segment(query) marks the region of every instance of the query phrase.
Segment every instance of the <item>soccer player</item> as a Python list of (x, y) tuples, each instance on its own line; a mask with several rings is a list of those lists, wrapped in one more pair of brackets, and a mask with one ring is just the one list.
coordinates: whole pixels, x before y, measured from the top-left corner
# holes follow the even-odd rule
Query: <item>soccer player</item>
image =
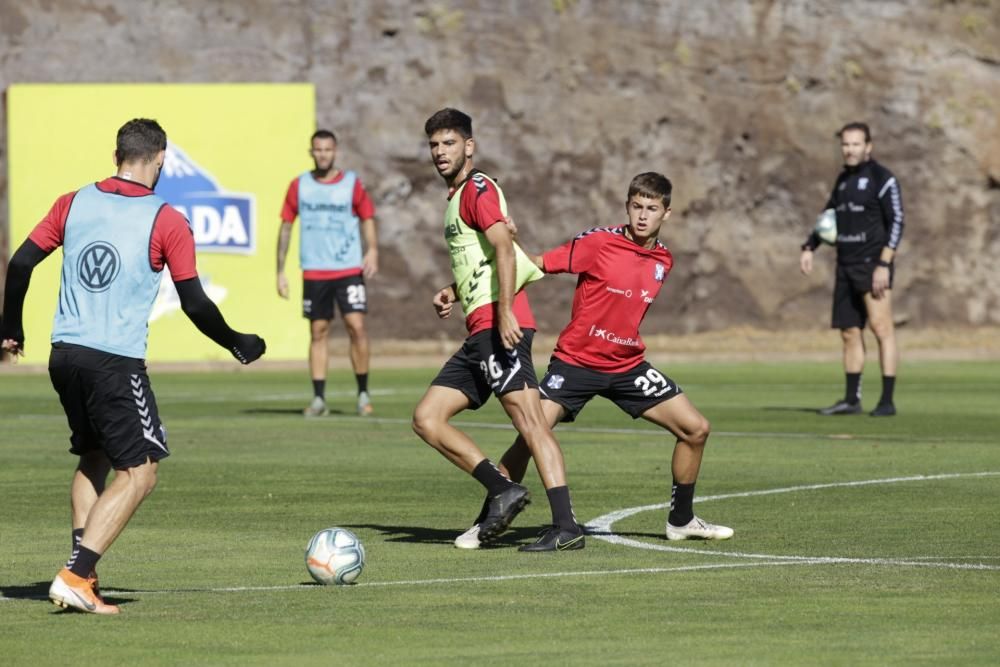
[[(695, 487), (710, 426), (675, 382), (646, 362), (639, 327), (673, 265), (672, 254), (657, 238), (661, 225), (669, 218), (672, 184), (661, 174), (649, 172), (637, 175), (630, 184), (626, 201), (627, 225), (594, 228), (532, 260), (546, 273), (574, 273), (579, 275), (573, 302), (571, 319), (558, 338), (548, 370), (540, 386), (543, 413), (552, 428), (561, 421), (572, 421), (594, 396), (605, 396), (634, 419), (641, 417), (670, 431), (677, 438), (673, 453), (671, 506), (665, 527), (668, 540), (699, 539), (727, 539), (733, 535), (732, 528), (710, 524), (695, 516), (692, 507)], [(517, 481), (522, 480), (531, 453), (520, 436), (502, 457), (500, 468)], [(479, 548), (486, 505), (470, 529), (454, 540), (458, 548)]]
[(526, 294), (520, 288), (542, 275), (516, 244), (505, 222), (506, 203), (497, 183), (472, 166), (475, 147), (470, 116), (449, 107), (430, 116), (425, 125), (432, 161), (449, 188), (449, 201), (444, 220), (444, 235), (447, 242), (455, 282), (434, 295), (433, 302), (440, 318), (447, 318), (457, 300), (465, 313), (468, 336), (460, 349), (446, 363), (415, 408), (412, 428), (421, 438), (486, 488), (488, 499), (478, 538), (485, 542), (501, 534), (529, 501), (529, 490), (502, 474), (467, 435), (450, 424), (452, 417), (467, 409), (478, 409), (494, 393), (533, 454), (550, 503), (553, 524), (535, 543), (520, 547), (523, 552), (576, 550), (585, 547), (584, 535), (573, 514), (561, 450), (543, 416), (531, 352), (535, 323)]
[[(843, 343), (843, 362), (846, 379), (845, 398), (818, 412), (823, 415), (861, 414), (861, 378), (865, 358), (864, 327), (869, 324), (878, 342), (882, 382), (882, 394), (870, 416), (891, 416), (897, 414), (893, 398), (898, 360), (891, 299), (895, 256), (902, 237), (904, 217), (899, 183), (890, 171), (871, 157), (873, 145), (868, 124), (852, 121), (838, 132), (844, 164), (825, 207), (836, 211), (837, 231), (837, 257), (836, 276), (833, 294), (832, 327), (840, 330)], [(814, 252), (821, 242), (814, 231), (801, 247), (800, 270), (807, 275), (812, 272)]]
[[(369, 357), (369, 340), (365, 324), (367, 305), (365, 279), (374, 276), (379, 268), (374, 206), (356, 172), (335, 167), (337, 139), (331, 131), (320, 129), (312, 135), (310, 153), (314, 161), (314, 169), (295, 178), (289, 185), (282, 210), (277, 252), (277, 289), (280, 297), (287, 299), (290, 291), (284, 269), (294, 220), (300, 218), (300, 261), (303, 272), (303, 316), (309, 320), (310, 330), (309, 364), (313, 387), (313, 399), (303, 412), (306, 417), (326, 416), (329, 412), (325, 400), (325, 390), (328, 362), (328, 336), (335, 305), (340, 310), (350, 342), (350, 357), (357, 384), (357, 411), (362, 416), (372, 415), (373, 409), (368, 389)], [(362, 254), (362, 235), (365, 249)]]
[[(64, 248), (58, 306), (53, 324), (49, 374), (66, 414), (71, 433), (71, 453), (80, 457), (71, 485), (73, 550), (67, 563), (52, 582), (48, 595), (55, 604), (97, 614), (119, 614), (119, 606), (105, 603), (99, 593), (95, 566), (157, 483), (157, 463), (169, 455), (166, 433), (160, 419), (145, 364), (149, 316), (161, 281), (161, 271), (168, 267), (184, 312), (198, 329), (246, 365), (262, 356), (267, 346), (258, 335), (234, 332), (204, 292), (196, 271), (194, 239), (187, 220), (152, 192), (165, 157), (166, 134), (155, 120), (133, 119), (119, 128), (114, 154), (118, 174), (60, 197), (12, 257), (8, 268), (0, 345), (14, 356), (23, 353), (25, 338), (22, 326), (23, 305), (33, 268), (59, 246)], [(109, 486), (105, 482), (112, 467), (116, 474)]]

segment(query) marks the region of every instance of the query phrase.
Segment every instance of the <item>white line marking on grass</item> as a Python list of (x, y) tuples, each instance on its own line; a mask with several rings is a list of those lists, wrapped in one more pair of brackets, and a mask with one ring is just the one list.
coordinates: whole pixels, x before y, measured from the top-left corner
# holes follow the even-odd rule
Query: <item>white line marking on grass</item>
[[(939, 557), (922, 557), (902, 559), (882, 558), (860, 558), (763, 554), (711, 550), (686, 547), (675, 547), (636, 540), (617, 535), (611, 530), (614, 523), (638, 513), (669, 508), (669, 502), (622, 509), (591, 520), (586, 525), (589, 534), (596, 538), (610, 543), (650, 550), (677, 553), (689, 553), (749, 559), (762, 559), (829, 564), (866, 564), (941, 568), (961, 570), (1000, 570), (1000, 566), (977, 563), (960, 563), (941, 561)], [(694, 502), (703, 502), (833, 488), (856, 487), (897, 483), (965, 478), (1000, 477), (1000, 472), (978, 472), (914, 476), (794, 486), (765, 490), (716, 495), (697, 498)]]
[(609, 570), (577, 571), (512, 575), (499, 575), (484, 577), (445, 578), (424, 580), (407, 580), (391, 582), (368, 582), (358, 585), (377, 586), (408, 585), (417, 585), (462, 582), (485, 582), (548, 578), (642, 574), (654, 574), (700, 570), (733, 569), (729, 566), (738, 566), (743, 565), (760, 566), (783, 565), (788, 563), (782, 561), (749, 563), (727, 563), (666, 567), (642, 568), (632, 568)]
[[(273, 586), (250, 586), (149, 590), (119, 590), (113, 589), (101, 590), (104, 597), (178, 594), (176, 593), (219, 593), (264, 592), (299, 590), (312, 590), (324, 588), (339, 588), (344, 589), (374, 587), (435, 585), (461, 583), (483, 583), (550, 578), (608, 576), (642, 574), (658, 574), (710, 570), (720, 570), (769, 566), (810, 565), (809, 560), (790, 563), (784, 559), (771, 562), (735, 563), (729, 562), (723, 563), (669, 567), (635, 568), (607, 570), (574, 571), (509, 575), (425, 579), (421, 580), (406, 580), (356, 583), (348, 586), (323, 586), (309, 583)], [(39, 595), (16, 597), (0, 597), (0, 601), (25, 600), (46, 600), (49, 596)]]

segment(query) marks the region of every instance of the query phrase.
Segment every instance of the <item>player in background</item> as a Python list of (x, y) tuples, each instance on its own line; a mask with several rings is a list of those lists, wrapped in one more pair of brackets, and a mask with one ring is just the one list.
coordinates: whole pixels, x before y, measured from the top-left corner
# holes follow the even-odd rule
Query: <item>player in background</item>
[[(71, 453), (80, 457), (71, 485), (73, 551), (67, 563), (52, 582), (48, 595), (56, 605), (99, 614), (118, 614), (120, 608), (100, 598), (96, 572), (97, 563), (156, 485), (158, 462), (168, 456), (166, 432), (160, 420), (145, 364), (149, 317), (161, 280), (161, 271), (168, 267), (184, 312), (198, 329), (246, 365), (263, 355), (267, 345), (258, 335), (234, 332), (205, 293), (197, 276), (194, 239), (186, 219), (153, 193), (165, 156), (166, 134), (154, 120), (134, 119), (119, 128), (114, 156), (117, 175), (61, 196), (13, 255), (8, 268), (0, 345), (14, 356), (23, 353), (25, 338), (22, 326), (23, 306), (33, 268), (59, 246), (63, 248), (61, 283), (53, 327), (49, 374), (66, 414), (71, 433)], [(110, 485), (105, 484), (112, 467), (116, 473)]]
[[(658, 239), (660, 227), (669, 217), (672, 185), (664, 175), (650, 172), (637, 175), (630, 184), (625, 207), (629, 223), (623, 226), (594, 228), (542, 255), (531, 258), (545, 273), (573, 273), (579, 275), (573, 301), (571, 321), (559, 335), (549, 367), (540, 387), (544, 417), (553, 428), (561, 421), (572, 421), (594, 396), (606, 397), (635, 419), (643, 418), (671, 432), (676, 438), (672, 461), (671, 506), (665, 527), (668, 540), (699, 539), (727, 539), (733, 535), (732, 528), (710, 524), (693, 515), (694, 491), (710, 426), (676, 383), (646, 361), (639, 327), (674, 263), (670, 252)], [(520, 436), (501, 458), (500, 469), (516, 481), (522, 481), (531, 452)], [(470, 529), (454, 540), (458, 548), (479, 548), (486, 504)]]
[[(853, 122), (846, 125), (838, 132), (844, 164), (825, 207), (836, 211), (837, 231), (837, 255), (836, 276), (833, 294), (832, 327), (841, 331), (846, 390), (844, 398), (819, 412), (824, 415), (861, 414), (861, 379), (865, 356), (863, 330), (867, 322), (877, 339), (882, 377), (882, 394), (870, 416), (891, 416), (896, 414), (893, 397), (898, 363), (898, 355), (892, 310), (892, 285), (894, 274), (894, 259), (902, 237), (904, 217), (899, 183), (890, 171), (871, 157), (873, 145), (869, 128), (865, 123)], [(818, 236), (814, 231), (801, 247), (800, 270), (807, 275), (812, 272), (814, 251), (821, 244)]]
[(303, 411), (306, 417), (324, 416), (329, 413), (324, 397), (328, 365), (329, 326), (334, 316), (335, 303), (340, 312), (349, 337), (350, 357), (357, 384), (357, 410), (362, 417), (372, 414), (373, 410), (368, 389), (369, 359), (369, 339), (365, 324), (367, 305), (365, 279), (373, 277), (379, 268), (374, 206), (356, 172), (335, 167), (337, 139), (331, 131), (320, 129), (312, 135), (310, 153), (314, 161), (314, 169), (300, 175), (290, 182), (283, 205), (277, 250), (277, 288), (279, 296), (288, 299), (289, 290), (284, 268), (294, 221), (300, 219), (300, 262), (303, 272), (303, 316), (310, 321), (309, 367), (313, 386), (313, 400)]
[(523, 286), (542, 275), (515, 243), (505, 221), (506, 203), (497, 183), (472, 166), (476, 146), (470, 116), (449, 107), (436, 112), (425, 124), (432, 162), (450, 189), (443, 227), (455, 283), (437, 292), (432, 301), (440, 317), (447, 318), (457, 300), (465, 313), (468, 336), (460, 349), (448, 360), (414, 410), (413, 428), (417, 435), (486, 488), (487, 504), (478, 537), (485, 542), (501, 534), (529, 501), (529, 491), (500, 472), (469, 437), (450, 423), (452, 418), (466, 409), (477, 409), (495, 394), (534, 457), (550, 503), (553, 525), (534, 543), (520, 547), (521, 551), (555, 551), (582, 549), (585, 545), (583, 531), (576, 522), (566, 481), (562, 453), (543, 415), (530, 349), (536, 324)]

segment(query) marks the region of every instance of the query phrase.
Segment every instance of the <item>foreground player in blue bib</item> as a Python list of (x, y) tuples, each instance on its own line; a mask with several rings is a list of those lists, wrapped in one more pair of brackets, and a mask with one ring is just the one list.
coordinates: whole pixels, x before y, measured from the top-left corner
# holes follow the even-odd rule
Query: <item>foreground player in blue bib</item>
[[(68, 561), (52, 583), (48, 594), (55, 604), (97, 614), (118, 614), (120, 607), (104, 602), (99, 591), (95, 566), (157, 483), (158, 463), (170, 454), (145, 365), (148, 322), (164, 268), (168, 268), (184, 312), (200, 331), (227, 350), (240, 362), (247, 365), (263, 355), (267, 345), (258, 335), (233, 332), (204, 291), (196, 271), (194, 239), (187, 220), (152, 192), (165, 159), (166, 133), (154, 120), (136, 119), (119, 128), (115, 153), (117, 175), (60, 197), (12, 257), (8, 268), (0, 342), (4, 350), (18, 356), (24, 349), (23, 305), (33, 268), (58, 247), (64, 248), (58, 305), (53, 327), (49, 372), (71, 428), (70, 452), (80, 457), (71, 488), (73, 550)], [(112, 467), (116, 473), (110, 485), (105, 484)]]

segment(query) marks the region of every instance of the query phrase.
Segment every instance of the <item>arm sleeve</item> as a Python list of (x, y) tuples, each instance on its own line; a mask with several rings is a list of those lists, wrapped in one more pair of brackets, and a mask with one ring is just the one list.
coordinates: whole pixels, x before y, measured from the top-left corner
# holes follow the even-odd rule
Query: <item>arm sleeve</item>
[(12, 338), (23, 346), (24, 339), (22, 318), (23, 314), (23, 305), (33, 269), (50, 254), (29, 238), (17, 249), (9, 262), (5, 284), (3, 313), (0, 339)]
[(569, 271), (570, 260), (575, 239), (546, 252), (542, 254), (543, 266), (544, 273), (564, 273)]
[(823, 208), (823, 210), (834, 208), (835, 209), (837, 205), (836, 202), (836, 197), (837, 189), (840, 183), (841, 179), (838, 177), (830, 194)]
[(153, 270), (162, 270), (163, 266), (168, 266), (174, 282), (197, 277), (195, 245), (192, 231), (186, 219), (178, 212), (170, 206), (163, 206), (158, 214), (153, 231), (150, 247), (150, 263)]
[(293, 223), (298, 215), (299, 201), (299, 179), (295, 178), (290, 183), (282, 206), (281, 217), (282, 222), (289, 223)]
[(666, 254), (663, 263), (665, 268), (663, 280), (665, 281), (671, 272), (674, 265), (674, 259), (672, 253), (667, 249)]
[(503, 221), (504, 217), (500, 205), (499, 196), (495, 187), (491, 182), (484, 178), (477, 179), (473, 178), (462, 191), (460, 205), (460, 216), (469, 226), (483, 233), (492, 225)]
[(895, 177), (890, 175), (882, 187), (879, 194), (879, 202), (883, 219), (887, 227), (887, 244), (894, 252), (898, 247), (902, 237), (904, 222), (904, 218), (900, 187)]
[(27, 237), (34, 242), (37, 246), (47, 253), (62, 245), (63, 241), (66, 219), (76, 193), (75, 191), (58, 198), (46, 215)]
[(591, 268), (602, 244), (600, 234), (590, 230), (579, 235), (570, 241), (543, 254), (543, 270), (547, 273), (584, 273)]
[(241, 363), (245, 365), (253, 362), (266, 352), (266, 342), (255, 334), (248, 334), (236, 332), (229, 327), (218, 308), (205, 293), (198, 278), (174, 282), (181, 304), (182, 310), (201, 332), (222, 347), (226, 349)]
[(222, 347), (230, 350), (236, 343), (237, 333), (228, 326), (218, 308), (206, 295), (199, 279), (192, 278), (174, 282), (181, 304), (183, 312), (202, 333)]
[(352, 205), (355, 215), (361, 220), (373, 219), (375, 215), (375, 207), (362, 183), (360, 179), (356, 179), (352, 199)]

